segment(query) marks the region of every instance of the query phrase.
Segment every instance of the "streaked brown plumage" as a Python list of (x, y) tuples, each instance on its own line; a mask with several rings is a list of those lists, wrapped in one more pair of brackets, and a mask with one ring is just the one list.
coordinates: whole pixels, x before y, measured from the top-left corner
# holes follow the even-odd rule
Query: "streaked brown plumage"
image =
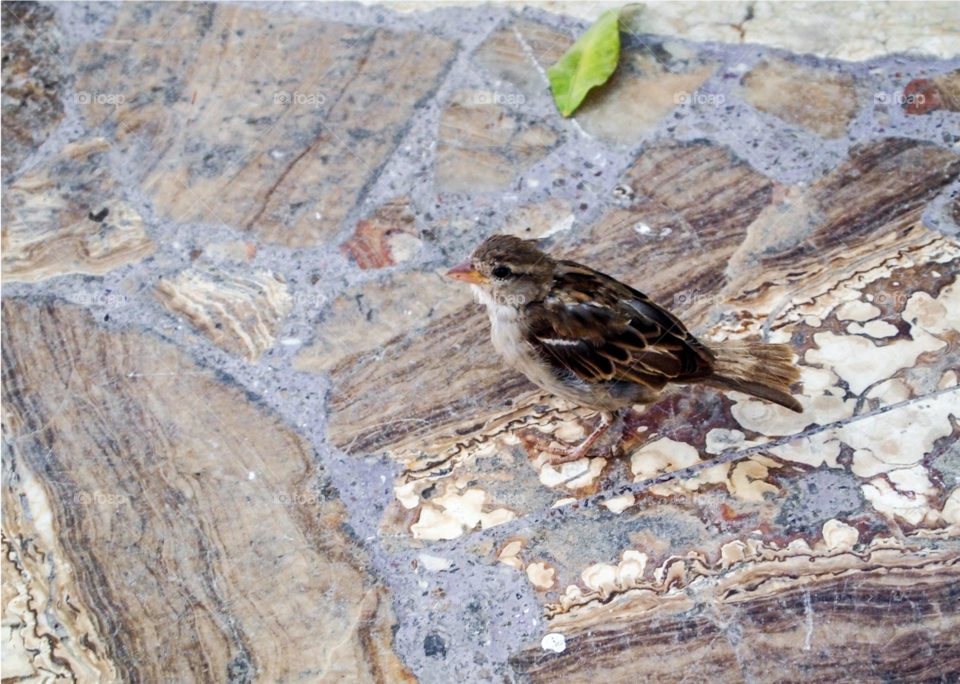
[[(485, 240), (469, 259), (448, 272), (451, 277), (470, 283), (487, 308), (491, 323), (491, 339), (507, 363), (524, 374), (542, 388), (574, 403), (604, 412), (600, 435), (610, 422), (608, 413), (636, 404), (652, 403), (668, 383), (701, 383), (725, 390), (737, 390), (802, 413), (801, 404), (790, 394), (789, 386), (800, 377), (792, 361), (792, 350), (786, 345), (745, 342), (703, 343), (696, 339), (679, 319), (635, 289), (579, 263), (553, 259), (530, 241), (500, 235)], [(595, 432), (579, 448), (558, 450), (562, 461), (582, 457), (599, 435)]]

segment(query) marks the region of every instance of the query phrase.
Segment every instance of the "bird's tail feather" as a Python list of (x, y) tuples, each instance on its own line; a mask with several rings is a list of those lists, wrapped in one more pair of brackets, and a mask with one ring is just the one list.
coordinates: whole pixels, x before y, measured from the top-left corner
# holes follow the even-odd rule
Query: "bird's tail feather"
[(711, 344), (710, 348), (716, 357), (714, 372), (704, 383), (720, 389), (739, 391), (777, 404), (799, 413), (803, 413), (803, 407), (790, 393), (790, 385), (800, 379), (800, 371), (792, 362), (793, 352), (788, 345), (732, 341)]

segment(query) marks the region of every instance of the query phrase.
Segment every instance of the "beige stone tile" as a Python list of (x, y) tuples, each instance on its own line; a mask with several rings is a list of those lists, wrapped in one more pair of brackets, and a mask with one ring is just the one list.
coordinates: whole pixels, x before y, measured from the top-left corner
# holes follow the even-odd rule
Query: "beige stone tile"
[(778, 59), (768, 58), (751, 70), (742, 80), (741, 97), (759, 110), (772, 114), (790, 124), (807, 129), (825, 138), (837, 138), (846, 135), (847, 128), (866, 99), (859, 96), (852, 77), (822, 69), (813, 69)]
[(124, 200), (120, 185), (111, 173), (107, 159), (109, 145), (103, 138), (88, 138), (65, 146), (59, 155), (17, 179), (4, 193), (2, 245), (2, 276), (5, 281), (36, 282), (60, 275), (74, 273), (101, 275), (122, 265), (139, 261), (153, 252), (156, 245), (148, 238), (140, 214)]
[(488, 91), (461, 90), (452, 95), (441, 117), (435, 174), (437, 190), (441, 192), (492, 192), (507, 188), (520, 173), (544, 157), (559, 141), (558, 135), (546, 125), (529, 121), (521, 114), (522, 102), (516, 101), (512, 104), (498, 104), (493, 96), (516, 97), (512, 94), (501, 94)]

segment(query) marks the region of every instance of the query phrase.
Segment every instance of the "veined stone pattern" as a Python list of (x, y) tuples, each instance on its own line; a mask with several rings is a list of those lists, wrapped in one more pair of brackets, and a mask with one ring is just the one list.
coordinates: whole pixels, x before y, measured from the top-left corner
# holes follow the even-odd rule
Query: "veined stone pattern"
[[(565, 3), (539, 7), (316, 4), (3, 4), (3, 515), (2, 636), (4, 681), (353, 682), (774, 682), (819, 679), (841, 682), (955, 682), (960, 670), (960, 241), (960, 67), (946, 3), (916, 3), (895, 27), (880, 6), (844, 4), (855, 26), (838, 31), (834, 3), (821, 13), (763, 3), (673, 7), (652, 2), (623, 32), (621, 68), (568, 120), (558, 115), (544, 76), (597, 9)], [(619, 277), (663, 303), (705, 339), (762, 339), (792, 345), (801, 371), (799, 415), (742, 395), (683, 387), (625, 417), (622, 439), (582, 460), (553, 467), (537, 447), (550, 440), (574, 443), (592, 430), (597, 416), (546, 395), (504, 367), (490, 344), (486, 313), (444, 272), (494, 231), (541, 239), (546, 250)]]

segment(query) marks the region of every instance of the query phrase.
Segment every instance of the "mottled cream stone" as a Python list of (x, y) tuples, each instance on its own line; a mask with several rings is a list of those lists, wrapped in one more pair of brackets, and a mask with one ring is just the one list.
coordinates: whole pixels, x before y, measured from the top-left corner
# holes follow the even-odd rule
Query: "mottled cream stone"
[(598, 563), (587, 567), (581, 574), (581, 579), (584, 585), (590, 590), (602, 596), (608, 596), (619, 589), (618, 582), (618, 566), (605, 563)]
[(537, 589), (546, 591), (553, 588), (556, 582), (555, 576), (556, 570), (544, 561), (532, 562), (526, 567), (525, 572), (531, 584)]
[[(544, 486), (552, 488), (562, 486), (571, 489), (585, 488), (591, 486), (601, 473), (607, 462), (606, 458), (583, 458), (576, 461), (563, 463), (556, 466), (548, 464), (542, 465), (539, 472), (539, 480)], [(546, 462), (551, 456), (545, 453), (538, 457), (539, 462)]]
[(731, 430), (718, 428), (714, 428), (707, 433), (706, 440), (706, 452), (710, 454), (716, 455), (728, 450), (740, 450), (752, 447), (762, 443), (762, 441), (750, 441), (745, 439), (744, 433), (738, 430)]
[(192, 326), (223, 348), (255, 364), (273, 344), (283, 323), (293, 308), (293, 299), (286, 284), (280, 276), (269, 271), (247, 271), (223, 267), (194, 267), (160, 282), (156, 289), (156, 295), (167, 310), (188, 320)]
[(124, 265), (142, 260), (154, 251), (156, 245), (148, 238), (141, 215), (125, 201), (118, 181), (111, 173), (107, 157), (110, 144), (102, 138), (88, 138), (65, 146), (59, 154), (17, 179), (4, 193), (2, 238), (2, 278), (6, 281), (36, 282), (60, 275), (75, 273), (101, 275)]
[(523, 566), (522, 561), (518, 558), (523, 546), (523, 540), (512, 540), (505, 544), (500, 550), (497, 555), (497, 561), (515, 568), (520, 571)]
[(795, 440), (771, 449), (770, 453), (783, 460), (794, 462), (803, 463), (812, 467), (819, 467), (823, 465), (833, 468), (840, 467), (837, 460), (840, 455), (842, 445), (840, 441), (834, 438), (828, 433), (818, 433), (818, 434)]
[(947, 499), (941, 513), (941, 519), (946, 523), (950, 525), (960, 525), (960, 488), (955, 488)]
[(912, 466), (920, 462), (933, 448), (936, 441), (953, 433), (949, 416), (960, 416), (960, 392), (950, 392), (934, 397), (920, 399), (900, 408), (845, 425), (837, 430), (838, 438), (855, 450), (851, 470), (855, 474), (865, 479), (899, 468)]
[(912, 392), (910, 388), (901, 380), (895, 378), (879, 383), (867, 392), (866, 397), (873, 399), (877, 399), (880, 406), (893, 404), (905, 401), (911, 398)]
[(477, 488), (470, 488), (461, 493), (451, 492), (438, 496), (422, 504), (418, 521), (410, 527), (414, 538), (432, 541), (447, 539), (454, 539), (477, 527), (484, 529), (504, 523), (516, 517), (514, 512), (504, 508), (499, 508), (488, 511), (484, 511), (489, 495), (484, 490)]
[(915, 293), (908, 299), (902, 315), (903, 319), (912, 325), (920, 328), (932, 335), (937, 335), (950, 331), (960, 331), (960, 287), (955, 280), (952, 285), (945, 287), (935, 298), (928, 293), (924, 292)]
[[(669, 0), (647, 0), (625, 29), (640, 34), (675, 37), (687, 40), (762, 45), (797, 53), (850, 61), (858, 61), (899, 53), (951, 58), (960, 53), (960, 25), (952, 1), (917, 3), (913, 12), (903, 12), (901, 5), (881, 3), (818, 2), (813, 10), (810, 5), (761, 0), (709, 1), (674, 2)], [(525, 4), (591, 22), (603, 12), (624, 7), (620, 0), (548, 0), (544, 2), (530, 0)], [(428, 11), (439, 6), (466, 6), (464, 0), (403, 0), (390, 5), (399, 11)], [(508, 0), (499, 0), (496, 4), (512, 5)]]
[(925, 495), (913, 493), (906, 494), (895, 489), (887, 480), (880, 478), (875, 478), (867, 484), (862, 485), (863, 494), (875, 509), (891, 518), (898, 517), (913, 525), (918, 525), (923, 522), (930, 512), (928, 499)]
[(686, 443), (666, 438), (661, 438), (645, 445), (632, 454), (630, 462), (635, 481), (640, 481), (652, 478), (663, 473), (687, 467), (700, 462), (700, 458), (696, 448)]
[(807, 363), (823, 365), (833, 370), (846, 382), (853, 393), (859, 395), (871, 385), (888, 377), (900, 369), (913, 366), (921, 354), (943, 348), (947, 344), (918, 327), (913, 327), (911, 340), (899, 340), (880, 346), (863, 336), (838, 335), (832, 332), (815, 333), (813, 337), (818, 348), (808, 350), (804, 358)]
[(634, 495), (629, 493), (614, 497), (600, 503), (600, 504), (615, 514), (620, 514), (625, 510), (633, 506), (636, 501)]
[(826, 548), (831, 551), (838, 550), (846, 551), (853, 548), (859, 540), (859, 533), (857, 529), (841, 521), (832, 519), (823, 524), (822, 531), (822, 537)]
[(763, 502), (766, 498), (766, 494), (776, 494), (780, 491), (778, 487), (765, 481), (769, 474), (770, 468), (781, 467), (776, 461), (760, 456), (753, 456), (749, 459), (738, 463), (734, 467), (730, 475), (728, 488), (732, 494), (742, 501), (757, 503)]
[(939, 389), (944, 389), (958, 385), (958, 376), (956, 372), (952, 370), (948, 370), (943, 375), (939, 381), (937, 387)]
[(880, 308), (869, 302), (859, 299), (845, 302), (835, 309), (838, 320), (845, 321), (852, 321), (861, 322), (873, 319), (880, 315), (882, 312)]
[(892, 337), (898, 334), (898, 328), (887, 321), (879, 320), (873, 320), (863, 324), (854, 322), (849, 324), (845, 330), (850, 334), (855, 334), (866, 335), (875, 338), (885, 338)]
[(429, 554), (422, 553), (418, 555), (418, 559), (420, 566), (430, 572), (442, 572), (448, 570), (452, 567), (452, 563), (449, 559)]

